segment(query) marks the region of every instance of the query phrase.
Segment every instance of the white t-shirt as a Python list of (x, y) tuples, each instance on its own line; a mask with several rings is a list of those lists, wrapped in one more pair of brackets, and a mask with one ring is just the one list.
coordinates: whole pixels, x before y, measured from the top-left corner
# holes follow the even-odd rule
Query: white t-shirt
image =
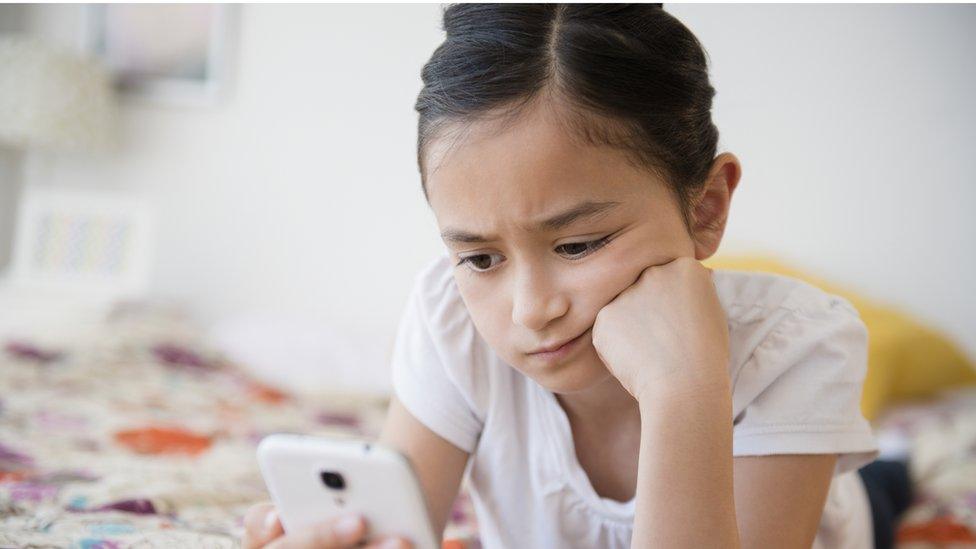
[[(449, 258), (445, 253), (420, 272), (399, 329), (393, 355), (393, 384), (396, 395), (419, 422), (473, 457), (469, 465), (471, 495), (484, 548), (621, 548), (630, 546), (636, 499), (623, 502), (599, 496), (576, 458), (569, 421), (553, 394), (503, 361), (478, 334), (456, 287)], [(866, 328), (850, 302), (798, 280), (773, 274), (714, 270), (716, 291), (728, 318), (733, 406), (733, 455), (840, 453), (814, 548), (870, 548), (873, 544), (869, 502), (856, 469), (878, 456), (870, 426), (858, 408), (866, 368)]]

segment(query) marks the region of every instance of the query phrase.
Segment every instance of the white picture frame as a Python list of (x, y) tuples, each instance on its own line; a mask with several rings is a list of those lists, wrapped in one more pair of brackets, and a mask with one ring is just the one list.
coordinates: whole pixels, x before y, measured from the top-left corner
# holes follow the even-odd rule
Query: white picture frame
[(147, 200), (141, 196), (90, 190), (28, 187), (19, 206), (16, 235), (9, 282), (16, 287), (36, 291), (58, 291), (110, 298), (142, 298), (146, 293), (149, 285), (155, 217)]
[(106, 64), (123, 99), (141, 102), (182, 106), (213, 106), (226, 94), (229, 83), (229, 71), (237, 14), (235, 5), (223, 4), (90, 4), (86, 12), (86, 49)]
[(104, 333), (101, 327), (115, 307), (126, 302), (139, 302), (147, 299), (154, 238), (154, 214), (148, 202), (140, 196), (87, 190), (27, 187), (19, 206), (13, 261), (10, 269), (0, 281), (0, 339), (27, 338), (59, 345), (72, 341), (90, 341), (93, 336)]

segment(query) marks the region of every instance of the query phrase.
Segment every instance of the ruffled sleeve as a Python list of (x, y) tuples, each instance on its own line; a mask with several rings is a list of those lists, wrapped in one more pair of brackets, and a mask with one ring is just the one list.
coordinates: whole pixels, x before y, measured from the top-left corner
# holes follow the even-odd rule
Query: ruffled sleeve
[(835, 474), (856, 469), (871, 461), (878, 455), (876, 443), (869, 424), (860, 411), (860, 398), (867, 365), (867, 330), (855, 308), (842, 298), (805, 285), (797, 288), (770, 315), (771, 327), (739, 370), (733, 381), (733, 454), (737, 456), (783, 454), (840, 453)]
[(470, 453), (474, 451), (484, 423), (478, 403), (481, 399), (476, 393), (481, 387), (476, 382), (473, 354), (463, 351), (472, 346), (475, 338), (474, 328), (453, 283), (447, 258), (441, 257), (418, 275), (399, 325), (392, 357), (392, 377), (394, 393), (412, 415), (431, 430), (460, 449)]

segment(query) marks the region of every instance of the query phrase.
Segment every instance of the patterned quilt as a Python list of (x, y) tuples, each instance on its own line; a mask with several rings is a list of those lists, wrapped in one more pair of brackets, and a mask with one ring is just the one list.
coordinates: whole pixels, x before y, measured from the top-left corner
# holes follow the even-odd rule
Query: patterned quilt
[[(253, 503), (270, 500), (255, 462), (256, 445), (266, 433), (285, 432), (372, 437), (378, 433), (385, 413), (386, 401), (339, 395), (298, 397), (264, 385), (211, 351), (195, 336), (192, 327), (173, 315), (123, 309), (117, 311), (89, 340), (56, 347), (22, 339), (0, 343), (0, 497), (0, 547), (50, 547), (107, 548), (136, 547), (240, 547), (243, 514)], [(454, 505), (445, 546), (477, 546), (473, 514), (464, 490)]]
[[(242, 517), (249, 505), (269, 499), (255, 461), (256, 444), (266, 433), (283, 432), (371, 437), (377, 435), (386, 409), (386, 401), (346, 395), (298, 396), (265, 385), (208, 348), (191, 325), (178, 316), (137, 308), (119, 308), (89, 337), (55, 344), (40, 336), (0, 342), (0, 547), (67, 547), (90, 548), (153, 547), (238, 547), (243, 530)], [(909, 441), (919, 496), (900, 527), (898, 548), (976, 547), (976, 390), (953, 392), (934, 402), (897, 407), (877, 422), (879, 433)], [(477, 547), (477, 528), (465, 485), (454, 506), (444, 547)]]
[(897, 537), (897, 549), (960, 548), (976, 548), (976, 387), (967, 387), (947, 391), (931, 401), (902, 404), (887, 411), (876, 422), (875, 429), (883, 448), (886, 440), (903, 440), (909, 455), (915, 496), (913, 504), (901, 519)]

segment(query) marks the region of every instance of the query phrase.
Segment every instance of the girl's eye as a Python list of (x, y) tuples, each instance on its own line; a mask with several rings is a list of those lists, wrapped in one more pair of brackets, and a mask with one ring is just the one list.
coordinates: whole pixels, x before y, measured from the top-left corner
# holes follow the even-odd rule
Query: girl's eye
[(562, 249), (569, 259), (575, 260), (586, 256), (602, 247), (609, 241), (609, 237), (605, 237), (600, 239), (592, 241), (575, 243), (568, 243), (556, 247), (557, 252)]
[[(607, 244), (610, 240), (610, 236), (593, 241), (574, 243), (568, 243), (555, 247), (556, 251), (565, 254), (570, 260), (577, 260), (594, 252)], [(491, 260), (496, 257), (501, 258), (501, 254), (479, 254), (459, 258), (458, 266), (465, 264), (468, 268), (477, 273), (486, 273), (503, 261), (500, 258), (496, 263)]]
[(465, 264), (473, 271), (478, 273), (485, 272), (491, 269), (493, 265), (491, 259), (493, 257), (500, 257), (500, 254), (480, 254), (459, 258), (458, 266)]

